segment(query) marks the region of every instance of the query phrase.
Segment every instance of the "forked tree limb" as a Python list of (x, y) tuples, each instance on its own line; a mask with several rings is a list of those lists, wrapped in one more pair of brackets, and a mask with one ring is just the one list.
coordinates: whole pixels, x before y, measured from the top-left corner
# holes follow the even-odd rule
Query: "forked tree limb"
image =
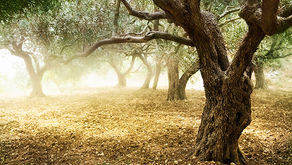
[(148, 20), (166, 19), (167, 19), (167, 15), (162, 11), (151, 13), (148, 12), (135, 10), (127, 1), (128, 0), (121, 0), (124, 5), (128, 11), (130, 15), (143, 19)]
[[(288, 28), (292, 25), (292, 16), (285, 18), (281, 17), (277, 15), (279, 0), (263, 0), (262, 4), (256, 0), (247, 0), (247, 2), (241, 11), (239, 15), (246, 21), (249, 27), (249, 30), (237, 52), (236, 53), (231, 65), (230, 66), (227, 71), (227, 77), (236, 81), (240, 79), (240, 78), (246, 70), (246, 68), (250, 65), (253, 55), (257, 49), (258, 46), (262, 40), (266, 35), (271, 35), (276, 34), (282, 32)], [(266, 19), (266, 22), (262, 21)]]
[(163, 32), (151, 31), (153, 32), (149, 32), (144, 36), (126, 36), (114, 37), (107, 39), (101, 40), (97, 42), (86, 50), (86, 51), (78, 55), (74, 56), (73, 56), (65, 61), (64, 63), (69, 63), (73, 60), (80, 57), (86, 57), (93, 53), (95, 50), (102, 46), (107, 45), (117, 44), (126, 43), (143, 43), (156, 39), (162, 39), (170, 41), (173, 41), (182, 44), (190, 46), (192, 46), (195, 44), (189, 39), (173, 35), (168, 33)]
[(127, 75), (130, 73), (134, 66), (136, 58), (136, 56), (132, 56), (132, 61), (131, 59), (130, 67), (122, 74)]
[[(261, 5), (258, 1), (252, 0), (247, 0), (247, 2), (245, 6), (241, 11), (239, 14), (241, 18), (243, 18), (246, 22), (255, 24), (260, 27), (264, 31), (266, 35), (271, 35), (280, 33), (292, 26), (292, 17), (291, 13), (285, 17), (281, 17), (281, 14), (277, 14), (278, 8), (279, 0), (263, 0), (262, 4)], [(284, 10), (288, 10), (291, 8), (288, 8)]]

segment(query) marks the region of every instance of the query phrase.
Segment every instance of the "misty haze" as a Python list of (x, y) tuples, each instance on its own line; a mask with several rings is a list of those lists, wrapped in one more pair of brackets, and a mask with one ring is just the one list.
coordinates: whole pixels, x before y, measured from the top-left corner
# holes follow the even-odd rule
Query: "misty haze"
[(292, 3), (288, 0), (266, 0), (260, 1), (248, 0), (234, 1), (214, 0), (79, 0), (52, 0), (48, 1), (30, 0), (7, 0), (0, 3), (0, 164), (90, 164), (192, 164), (269, 165), (275, 164), (284, 165), (292, 163), (292, 138), (291, 134), (292, 104), (292, 16)]

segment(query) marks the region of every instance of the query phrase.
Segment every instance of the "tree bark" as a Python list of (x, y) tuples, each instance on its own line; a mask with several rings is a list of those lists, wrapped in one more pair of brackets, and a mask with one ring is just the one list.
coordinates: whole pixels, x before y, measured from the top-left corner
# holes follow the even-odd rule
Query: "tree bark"
[(174, 22), (184, 28), (190, 38), (194, 43), (198, 53), (200, 62), (200, 68), (204, 84), (205, 90), (206, 101), (201, 120), (201, 124), (198, 132), (194, 154), (200, 159), (209, 161), (213, 160), (225, 163), (247, 164), (238, 146), (238, 140), (242, 132), (251, 122), (251, 110), (250, 95), (252, 91), (252, 87), (250, 79), (245, 72), (251, 61), (253, 55), (262, 39), (266, 36), (261, 29), (255, 24), (249, 23), (249, 30), (234, 58), (230, 66), (223, 38), (214, 15), (208, 12), (201, 11), (199, 1), (190, 1), (190, 3), (182, 3), (172, 0), (154, 0), (155, 3), (165, 11)]
[(255, 69), (254, 70), (256, 81), (255, 89), (266, 89), (267, 87), (265, 80), (264, 69), (263, 63), (258, 61), (256, 61)]
[(199, 69), (199, 61), (195, 61), (191, 66), (190, 68), (185, 71), (179, 80), (179, 85), (178, 89), (180, 98), (182, 100), (187, 99), (186, 94), (186, 86), (191, 76), (195, 74)]
[[(239, 60), (247, 60), (240, 63), (247, 65), (243, 68), (237, 67), (238, 71), (232, 72), (225, 72), (225, 74), (217, 74), (211, 77), (213, 71), (206, 68), (201, 69), (204, 82), (206, 97), (206, 104), (203, 111), (201, 123), (196, 142), (197, 144), (195, 153), (201, 160), (213, 160), (225, 163), (247, 164), (245, 159), (238, 146), (238, 140), (242, 132), (251, 122), (251, 106), (250, 95), (252, 91), (252, 84), (250, 79), (245, 72), (249, 63), (250, 65), (252, 56), (256, 50), (258, 45), (265, 35), (257, 26), (252, 26), (250, 31), (245, 38), (230, 67), (237, 63), (239, 56), (246, 57)], [(241, 75), (237, 74), (243, 70)], [(232, 76), (229, 74), (235, 74)]]
[(174, 57), (170, 57), (168, 60), (167, 66), (168, 72), (168, 83), (169, 81), (168, 94), (167, 99), (168, 101), (181, 100), (181, 99), (179, 91), (179, 75), (178, 64), (178, 60)]
[(156, 63), (155, 70), (155, 75), (153, 85), (152, 89), (153, 88), (155, 91), (157, 88), (159, 79), (162, 67), (161, 61), (160, 61)]
[(136, 56), (132, 56), (132, 58), (129, 68), (123, 73), (121, 72), (116, 63), (112, 57), (110, 57), (109, 64), (111, 65), (115, 72), (117, 76), (118, 80), (117, 88), (118, 87), (126, 87), (127, 85), (127, 80), (126, 78), (129, 73), (130, 73), (133, 68), (135, 62)]
[(36, 97), (45, 96), (44, 92), (43, 94), (42, 84), (42, 80), (43, 76), (42, 74), (39, 74), (35, 75), (32, 79), (31, 77), (32, 81), (32, 91), (30, 95), (32, 97)]
[(145, 57), (142, 57), (144, 56), (140, 54), (139, 56), (138, 54), (138, 56), (146, 67), (147, 69), (147, 74), (144, 82), (141, 88), (142, 89), (148, 89), (150, 84), (153, 73), (151, 65), (150, 65)]
[(123, 74), (123, 72), (122, 74), (120, 70), (115, 63), (116, 62), (110, 61), (109, 64), (111, 65), (115, 72), (117, 76), (118, 80), (118, 81), (117, 87), (126, 87), (127, 83), (126, 79), (126, 75)]
[(42, 82), (43, 74), (45, 71), (45, 69), (43, 69), (38, 72), (36, 72), (33, 66), (32, 60), (30, 56), (25, 56), (27, 57), (23, 57), (26, 67), (27, 71), (29, 74), (32, 84), (32, 90), (30, 96), (32, 97), (45, 96), (45, 95), (42, 88)]
[[(12, 55), (14, 55), (23, 59), (25, 63), (26, 69), (29, 75), (32, 85), (32, 90), (30, 96), (33, 97), (45, 96), (45, 95), (42, 88), (42, 79), (44, 74), (48, 69), (50, 66), (47, 64), (45, 64), (41, 69), (40, 67), (36, 57), (30, 55), (31, 53), (24, 51), (22, 47), (23, 47), (23, 44), (24, 40), (17, 44), (16, 41), (11, 42), (12, 48), (9, 48), (9, 52), (10, 51)], [(34, 59), (34, 63), (33, 65), (33, 61)], [(35, 63), (35, 68), (34, 66)]]

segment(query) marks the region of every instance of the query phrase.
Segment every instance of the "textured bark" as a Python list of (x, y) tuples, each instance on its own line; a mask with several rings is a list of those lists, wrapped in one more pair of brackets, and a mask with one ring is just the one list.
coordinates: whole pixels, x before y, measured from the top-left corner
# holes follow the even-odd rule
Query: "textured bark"
[(255, 88), (258, 89), (266, 89), (267, 87), (265, 81), (264, 68), (263, 63), (257, 61), (255, 66), (254, 73), (255, 73), (256, 83)]
[(170, 57), (168, 60), (167, 66), (168, 72), (168, 83), (169, 81), (168, 93), (167, 100), (170, 101), (177, 100), (181, 100), (180, 94), (179, 91), (179, 77), (178, 64), (178, 60), (174, 57)]
[[(205, 87), (206, 103), (202, 115), (201, 124), (198, 132), (194, 154), (201, 160), (210, 160), (219, 161), (225, 163), (247, 164), (238, 146), (238, 140), (243, 130), (250, 124), (251, 118), (251, 110), (250, 95), (252, 91), (252, 87), (250, 79), (247, 75), (246, 71), (251, 62), (252, 57), (262, 39), (264, 38), (265, 34), (261, 28), (255, 24), (248, 22), (249, 26), (249, 31), (236, 54), (231, 64), (229, 64), (223, 38), (215, 18), (212, 14), (200, 10), (199, 1), (189, 1), (186, 3), (182, 1), (166, 0), (153, 0), (157, 5), (165, 11), (174, 22), (184, 28), (190, 38), (194, 43), (198, 53), (200, 62), (200, 68)], [(247, 13), (241, 13), (243, 16)]]
[[(225, 163), (247, 164), (238, 146), (238, 140), (242, 132), (251, 122), (251, 110), (250, 95), (252, 91), (252, 85), (249, 77), (247, 76), (246, 71), (251, 62), (252, 56), (256, 50), (260, 42), (264, 37), (263, 31), (256, 26), (251, 25), (250, 29), (252, 29), (247, 35), (243, 41), (231, 65), (225, 73), (219, 73), (211, 77), (213, 71), (204, 67), (201, 70), (204, 82), (206, 97), (206, 102), (202, 116), (201, 124), (197, 135), (195, 155), (204, 160), (213, 160)], [(206, 48), (203, 50), (208, 52)], [(234, 67), (234, 69), (230, 70), (229, 69)], [(213, 53), (209, 51), (209, 54)]]

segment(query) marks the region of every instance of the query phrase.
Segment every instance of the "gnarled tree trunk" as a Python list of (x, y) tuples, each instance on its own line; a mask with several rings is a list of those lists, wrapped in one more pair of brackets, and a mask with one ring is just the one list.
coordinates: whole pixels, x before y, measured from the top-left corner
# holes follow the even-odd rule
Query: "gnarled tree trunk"
[[(247, 75), (246, 71), (251, 62), (253, 55), (262, 39), (264, 38), (265, 34), (259, 26), (253, 23), (249, 22), (249, 30), (234, 58), (230, 66), (227, 56), (227, 53), (222, 35), (218, 26), (215, 16), (208, 12), (200, 11), (200, 1), (190, 1), (190, 3), (182, 3), (172, 0), (154, 0), (154, 2), (166, 12), (169, 18), (182, 27), (188, 34), (190, 38), (194, 43), (198, 53), (200, 62), (200, 67), (205, 89), (206, 103), (202, 115), (201, 124), (198, 132), (194, 154), (201, 160), (210, 160), (219, 161), (225, 163), (247, 164), (238, 146), (238, 140), (242, 132), (251, 122), (251, 110), (250, 95), (252, 91), (252, 87), (250, 79)], [(248, 7), (243, 9), (241, 16), (249, 19), (250, 12), (250, 8), (257, 7), (250, 1), (247, 5)]]
[[(13, 42), (12, 45), (13, 51), (11, 48), (10, 51), (11, 53), (16, 56), (20, 57), (24, 60), (26, 67), (28, 73), (32, 84), (32, 90), (30, 96), (33, 97), (45, 96), (45, 95), (42, 88), (42, 81), (43, 75), (47, 70), (49, 66), (48, 64), (45, 64), (41, 69), (38, 62), (36, 61), (37, 59), (32, 57), (28, 52), (23, 51), (22, 47), (23, 42), (22, 41), (19, 45), (15, 42)], [(33, 60), (35, 60), (35, 68), (33, 65)]]
[[(250, 95), (252, 91), (252, 84), (250, 78), (246, 72), (247, 66), (250, 65), (252, 56), (260, 42), (264, 37), (264, 33), (257, 27), (249, 27), (255, 29), (247, 34), (232, 64), (229, 68), (238, 67), (238, 72), (233, 72), (232, 70), (228, 70), (225, 72), (214, 75), (214, 71), (204, 67), (201, 70), (204, 82), (206, 99), (206, 103), (204, 108), (196, 142), (197, 143), (195, 153), (201, 160), (213, 160), (225, 163), (247, 164), (247, 163), (238, 146), (238, 140), (242, 132), (251, 122), (251, 106)], [(237, 65), (238, 56), (245, 56), (247, 63), (240, 66)], [(209, 47), (201, 43), (202, 47)], [(198, 54), (204, 54), (200, 50)], [(212, 54), (214, 53), (210, 52), (208, 53)]]

